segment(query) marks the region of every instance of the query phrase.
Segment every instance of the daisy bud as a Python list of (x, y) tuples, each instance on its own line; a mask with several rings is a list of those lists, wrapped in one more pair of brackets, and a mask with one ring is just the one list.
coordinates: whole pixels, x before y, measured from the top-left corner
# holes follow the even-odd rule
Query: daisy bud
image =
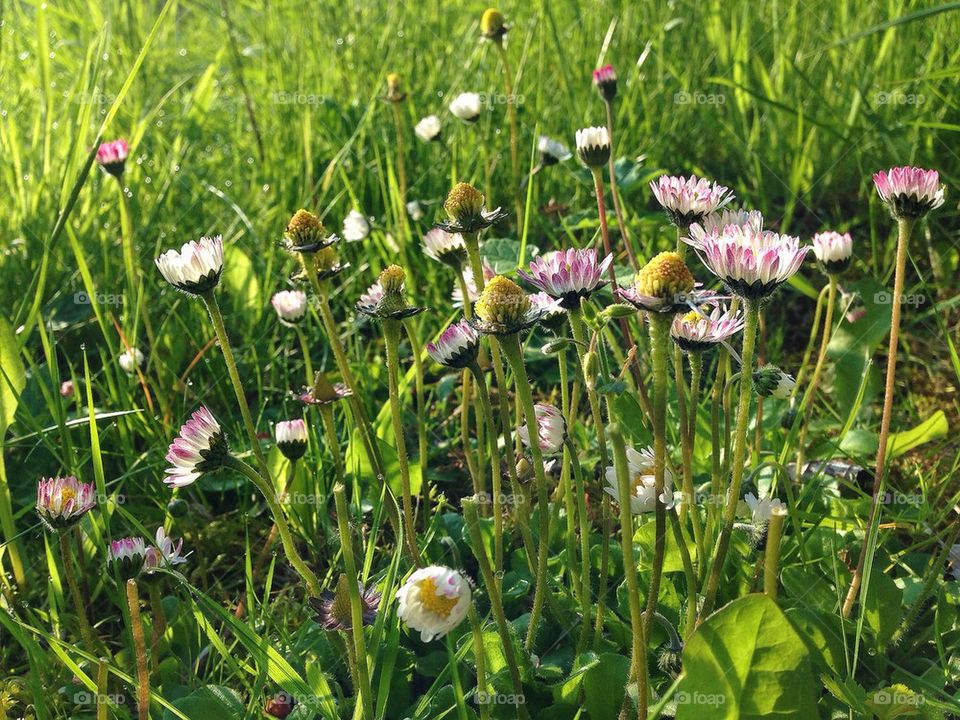
[[(315, 618), (316, 622), (327, 631), (348, 631), (352, 629), (352, 615), (349, 588), (349, 580), (345, 574), (341, 574), (334, 592), (327, 591), (319, 598), (311, 598), (310, 603), (317, 614)], [(363, 626), (369, 626), (374, 624), (381, 599), (381, 595), (374, 587), (364, 588), (358, 581), (362, 611)]]
[(417, 137), (424, 142), (429, 143), (440, 139), (441, 133), (441, 123), (440, 118), (436, 115), (430, 115), (420, 120), (414, 127), (414, 132)]
[(542, 346), (541, 351), (544, 355), (549, 355), (558, 354), (565, 351), (572, 344), (570, 340), (566, 338), (558, 338), (551, 341)]
[(332, 239), (328, 235), (323, 224), (316, 215), (304, 209), (299, 209), (288, 222), (284, 235), (287, 249), (292, 252), (315, 252), (330, 244)]
[(118, 363), (123, 371), (129, 375), (134, 375), (137, 368), (143, 364), (145, 357), (143, 353), (139, 348), (132, 347), (125, 350), (118, 358)]
[(400, 75), (396, 72), (387, 74), (387, 92), (386, 99), (391, 102), (400, 102), (404, 100), (406, 96), (402, 88), (402, 81)]
[(602, 98), (607, 102), (611, 102), (617, 96), (617, 77), (612, 65), (608, 64), (593, 71), (593, 82)]
[(429, 343), (426, 348), (427, 352), (434, 361), (441, 365), (456, 369), (461, 369), (469, 366), (475, 362), (479, 351), (480, 343), (480, 337), (476, 330), (466, 321), (461, 321), (448, 327), (435, 342)]
[(140, 537), (127, 537), (111, 542), (107, 552), (107, 563), (116, 569), (120, 577), (125, 581), (136, 577), (144, 567), (146, 556), (146, 545), (144, 539)]
[(179, 434), (170, 445), (166, 459), (171, 465), (165, 470), (167, 477), (163, 481), (172, 487), (182, 487), (192, 484), (203, 474), (220, 468), (229, 453), (225, 435), (217, 421), (207, 408), (201, 406), (181, 428)]
[(466, 246), (464, 239), (460, 233), (451, 233), (438, 226), (424, 234), (422, 246), (424, 254), (433, 259), (457, 269), (462, 268), (467, 256)]
[(119, 179), (123, 174), (125, 167), (125, 163), (128, 156), (129, 148), (127, 141), (122, 139), (109, 142), (102, 143), (98, 148), (96, 155), (96, 161), (101, 168), (109, 174)]
[(771, 396), (778, 399), (785, 399), (789, 397), (796, 383), (793, 377), (773, 365), (767, 365), (753, 372), (754, 387), (758, 395), (762, 397)]
[(694, 289), (695, 281), (693, 276), (686, 264), (677, 252), (665, 251), (652, 258), (640, 271), (635, 278), (635, 288), (638, 294), (665, 300), (674, 300), (685, 297)]
[(516, 473), (517, 477), (520, 482), (526, 482), (532, 479), (535, 473), (532, 465), (526, 457), (521, 457), (516, 464)]
[(420, 632), (422, 641), (427, 642), (442, 637), (459, 625), (467, 615), (470, 606), (472, 593), (468, 581), (457, 571), (443, 566), (429, 566), (415, 571), (396, 593), (398, 617), (410, 628)]
[(93, 483), (83, 483), (73, 476), (42, 478), (37, 484), (36, 510), (44, 525), (52, 531), (63, 530), (72, 526), (81, 520), (83, 516), (97, 505), (95, 487)]
[(287, 459), (293, 461), (300, 459), (305, 453), (307, 448), (308, 432), (304, 419), (294, 419), (296, 420), (278, 422), (275, 427), (275, 438), (278, 448)]
[(927, 170), (915, 167), (899, 167), (876, 173), (873, 178), (878, 194), (896, 219), (920, 219), (931, 210), (940, 207), (944, 201), (944, 189), (939, 180), (939, 173), (934, 170)]
[(531, 303), (529, 297), (517, 284), (505, 277), (497, 275), (487, 284), (481, 294), (475, 306), (475, 313), (483, 322), (508, 328), (520, 325), (531, 309)]
[(292, 326), (297, 324), (305, 317), (308, 305), (307, 297), (305, 292), (298, 290), (286, 290), (275, 293), (271, 299), (271, 303), (277, 314), (280, 321), (285, 324)]
[(73, 396), (75, 391), (74, 384), (72, 380), (66, 380), (61, 383), (60, 390), (60, 395), (65, 398), (69, 398)]
[(167, 511), (171, 517), (178, 518), (185, 517), (189, 511), (189, 504), (183, 498), (175, 497), (170, 500), (167, 505)]
[(218, 284), (223, 268), (223, 243), (221, 235), (213, 237), (201, 237), (199, 241), (191, 241), (183, 245), (179, 252), (172, 248), (156, 258), (155, 263), (163, 277), (178, 290), (193, 295), (199, 295), (212, 290)]
[(505, 22), (503, 14), (494, 8), (488, 8), (483, 13), (480, 24), (481, 35), (486, 39), (500, 42), (509, 29)]
[(852, 240), (849, 233), (831, 232), (817, 233), (812, 240), (813, 251), (821, 267), (825, 273), (833, 275), (841, 273), (848, 268), (852, 258)]
[(601, 168), (606, 165), (610, 157), (611, 150), (608, 132), (605, 127), (589, 127), (576, 131), (576, 149), (579, 158), (584, 165), (593, 169)]
[(485, 199), (483, 194), (470, 184), (462, 182), (456, 185), (448, 194), (444, 204), (444, 208), (451, 220), (461, 223), (469, 223), (480, 217), (484, 206)]
[(369, 236), (370, 230), (369, 220), (362, 214), (353, 208), (343, 221), (343, 228), (342, 232), (344, 240), (348, 242), (356, 242), (364, 240)]
[(636, 307), (625, 303), (615, 303), (610, 305), (600, 312), (600, 316), (607, 321), (630, 317), (636, 313)]
[(567, 148), (560, 142), (543, 135), (538, 138), (538, 151), (540, 155), (540, 161), (542, 166), (548, 166), (557, 164), (570, 159), (572, 155)]
[(462, 121), (469, 124), (475, 123), (479, 119), (483, 106), (481, 97), (478, 93), (470, 92), (465, 92), (456, 96), (449, 106), (450, 113)]
[[(545, 454), (556, 454), (561, 450), (566, 434), (566, 426), (565, 421), (559, 409), (552, 405), (546, 404), (538, 404), (534, 406), (535, 411), (539, 449)], [(518, 433), (524, 445), (530, 448), (531, 442), (529, 424), (518, 428)]]
[(588, 350), (583, 357), (583, 370), (586, 381), (590, 387), (594, 387), (598, 369), (598, 365), (599, 359), (596, 352), (592, 350)]

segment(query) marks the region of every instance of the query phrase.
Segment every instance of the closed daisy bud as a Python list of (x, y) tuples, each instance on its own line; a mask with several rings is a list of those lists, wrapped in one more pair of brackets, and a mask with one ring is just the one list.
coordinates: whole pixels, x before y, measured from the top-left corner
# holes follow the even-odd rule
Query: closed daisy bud
[(125, 163), (128, 156), (129, 148), (127, 141), (123, 139), (119, 139), (111, 142), (102, 143), (98, 148), (96, 155), (96, 161), (101, 168), (109, 174), (119, 179), (123, 174), (125, 167)]
[(484, 38), (489, 40), (500, 41), (509, 29), (505, 22), (503, 14), (494, 8), (487, 8), (482, 15), (480, 25), (481, 33)]
[(584, 165), (593, 169), (601, 168), (606, 165), (610, 157), (611, 149), (608, 133), (606, 127), (589, 127), (576, 131), (576, 149), (579, 158)]
[(424, 142), (429, 143), (440, 139), (441, 133), (441, 123), (440, 118), (436, 115), (429, 115), (420, 120), (414, 127), (414, 132), (417, 137)]
[[(640, 514), (655, 511), (657, 502), (655, 475), (655, 463), (653, 449), (649, 447), (639, 451), (629, 446), (626, 451), (631, 486), (633, 490), (630, 499), (631, 514)], [(614, 465), (605, 468), (605, 478), (607, 485), (604, 489), (619, 505), (621, 501), (617, 474)], [(673, 479), (672, 473), (666, 468), (664, 479), (664, 489), (659, 499), (668, 509), (674, 506)]]
[(894, 218), (901, 219), (919, 219), (933, 209), (940, 207), (944, 201), (944, 188), (940, 183), (938, 171), (914, 167), (898, 167), (876, 173), (873, 178), (879, 196), (887, 206)]
[(132, 347), (125, 350), (118, 358), (118, 363), (123, 371), (129, 375), (134, 375), (138, 367), (142, 365), (145, 359), (143, 352), (138, 348)]
[(292, 461), (300, 459), (306, 452), (308, 437), (308, 431), (304, 419), (294, 419), (296, 420), (278, 422), (275, 427), (275, 437), (278, 448), (287, 459)]
[(66, 380), (61, 383), (60, 390), (60, 395), (65, 398), (69, 398), (73, 396), (75, 391), (74, 384), (72, 380)]
[(461, 321), (450, 326), (440, 335), (436, 341), (428, 344), (426, 348), (427, 352), (434, 361), (444, 366), (457, 369), (461, 369), (474, 363), (479, 352), (480, 338), (477, 332), (465, 321)]
[(849, 233), (831, 232), (817, 233), (813, 238), (812, 245), (815, 256), (824, 272), (828, 274), (839, 274), (848, 268), (852, 258), (852, 239)]
[[(327, 591), (319, 598), (311, 598), (310, 603), (317, 614), (315, 619), (326, 631), (348, 631), (352, 629), (352, 615), (348, 583), (350, 582), (345, 574), (341, 574), (334, 592)], [(369, 626), (374, 624), (381, 597), (380, 593), (372, 586), (366, 589), (358, 582), (361, 603), (363, 626)]]
[[(552, 405), (546, 404), (537, 404), (534, 406), (536, 418), (538, 444), (542, 452), (546, 454), (554, 454), (560, 451), (566, 436), (566, 426), (565, 421), (559, 409)], [(529, 425), (525, 425), (518, 428), (518, 433), (524, 445), (530, 448), (531, 442)]]
[(503, 276), (495, 276), (485, 287), (475, 305), (474, 327), (481, 332), (488, 334), (501, 335), (513, 334), (532, 325), (538, 319), (540, 312), (534, 309), (528, 296), (517, 284)]
[(111, 542), (107, 552), (107, 564), (116, 569), (121, 578), (125, 581), (136, 577), (144, 567), (146, 556), (146, 543), (142, 537), (127, 537)]
[(165, 471), (168, 476), (163, 481), (172, 487), (182, 487), (192, 484), (203, 474), (220, 468), (229, 452), (225, 435), (219, 424), (207, 408), (201, 406), (182, 427), (179, 434), (170, 445), (166, 460), (171, 464)]
[(785, 399), (789, 397), (796, 383), (793, 377), (773, 365), (767, 365), (753, 372), (754, 387), (757, 394), (762, 397), (771, 396), (778, 399)]
[(83, 483), (73, 476), (42, 478), (37, 484), (36, 511), (46, 527), (53, 531), (66, 529), (79, 522), (81, 518), (97, 504), (94, 483)]
[(203, 237), (198, 241), (191, 241), (183, 245), (180, 250), (170, 249), (158, 257), (155, 261), (157, 267), (165, 279), (177, 289), (192, 295), (199, 295), (211, 290), (218, 284), (223, 268), (223, 244), (222, 237), (218, 235), (214, 237)]
[(369, 222), (363, 214), (354, 209), (350, 211), (343, 222), (342, 238), (348, 242), (356, 242), (364, 240), (369, 236), (370, 230)]
[(422, 247), (424, 254), (433, 259), (455, 268), (461, 268), (466, 260), (467, 253), (464, 239), (460, 233), (451, 233), (438, 226), (424, 234)]
[(608, 102), (612, 101), (617, 95), (617, 77), (612, 65), (608, 64), (593, 71), (593, 82), (599, 93), (604, 100)]
[(386, 100), (393, 102), (400, 102), (404, 100), (406, 95), (402, 88), (402, 81), (400, 75), (396, 72), (387, 74), (387, 91)]
[(288, 223), (284, 233), (284, 238), (287, 249), (291, 252), (301, 252), (308, 253), (315, 252), (331, 244), (336, 241), (335, 236), (328, 236), (324, 225), (316, 215), (304, 209), (300, 209), (293, 216)]
[(443, 566), (429, 566), (415, 571), (396, 593), (398, 617), (411, 629), (420, 632), (422, 641), (427, 642), (442, 637), (459, 625), (467, 615), (470, 606), (472, 593), (468, 581), (457, 571)]
[(482, 111), (483, 105), (481, 97), (478, 93), (472, 92), (465, 92), (457, 95), (449, 105), (449, 110), (455, 117), (464, 122), (470, 124), (475, 123), (479, 118)]
[(308, 305), (307, 297), (305, 292), (298, 290), (287, 290), (275, 293), (271, 299), (271, 303), (281, 322), (288, 325), (296, 325), (305, 317)]

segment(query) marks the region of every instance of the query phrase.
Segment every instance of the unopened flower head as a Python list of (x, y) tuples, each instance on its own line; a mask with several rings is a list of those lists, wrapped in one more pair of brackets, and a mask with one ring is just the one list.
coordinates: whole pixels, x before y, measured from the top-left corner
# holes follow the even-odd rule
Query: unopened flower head
[(288, 223), (284, 233), (284, 239), (287, 250), (291, 252), (312, 253), (333, 244), (337, 240), (336, 236), (329, 235), (319, 217), (307, 210), (301, 208), (293, 216)]
[(123, 351), (118, 358), (118, 363), (123, 371), (129, 375), (135, 375), (137, 368), (144, 363), (145, 357), (143, 352), (138, 347), (130, 347)]
[(128, 142), (122, 138), (114, 141), (102, 143), (98, 148), (96, 155), (96, 161), (103, 170), (116, 178), (120, 178), (124, 172), (125, 166), (129, 151)]
[(167, 477), (163, 481), (172, 487), (182, 487), (192, 484), (203, 474), (217, 469), (222, 466), (229, 452), (225, 435), (217, 421), (206, 407), (200, 407), (181, 428), (179, 434), (170, 445), (166, 459), (171, 465), (165, 470)]
[(470, 124), (474, 123), (479, 119), (483, 106), (482, 98), (478, 93), (472, 92), (465, 92), (457, 95), (451, 102), (449, 106), (449, 110), (455, 117), (464, 122)]
[(706, 351), (729, 339), (743, 328), (744, 320), (742, 313), (738, 312), (734, 313), (722, 306), (716, 305), (707, 313), (697, 309), (684, 314), (679, 314), (674, 317), (671, 332), (673, 339), (684, 352), (691, 353)]
[(610, 102), (617, 96), (617, 77), (614, 69), (612, 65), (608, 64), (593, 71), (593, 82), (601, 96), (606, 102)]
[(940, 184), (939, 173), (934, 170), (928, 170), (915, 167), (899, 167), (875, 173), (873, 179), (879, 196), (888, 207), (894, 218), (901, 219), (919, 219), (933, 209), (940, 207), (944, 201), (944, 187)]
[(831, 275), (841, 273), (848, 268), (852, 259), (852, 239), (849, 233), (840, 233), (830, 231), (815, 234), (812, 241), (813, 251), (819, 264), (826, 273)]
[(308, 438), (308, 430), (304, 419), (296, 419), (289, 421), (279, 421), (275, 427), (275, 439), (279, 450), (289, 460), (298, 460), (306, 453)]
[(440, 118), (436, 115), (430, 115), (423, 118), (415, 125), (414, 130), (415, 135), (422, 141), (428, 143), (439, 140), (441, 136), (442, 127)]
[(398, 617), (411, 629), (420, 632), (422, 641), (427, 642), (442, 637), (455, 628), (464, 620), (470, 607), (472, 591), (469, 583), (458, 571), (442, 566), (429, 566), (415, 570), (396, 593)]
[(397, 265), (390, 265), (379, 274), (378, 281), (363, 294), (356, 305), (357, 310), (365, 315), (380, 319), (399, 320), (423, 312), (425, 308), (410, 305), (404, 296), (404, 285), (406, 274), (405, 270)]
[(211, 237), (203, 237), (198, 241), (190, 241), (184, 244), (179, 251), (171, 248), (155, 260), (156, 265), (164, 278), (177, 289), (192, 295), (199, 295), (210, 291), (218, 284), (223, 268), (223, 243), (221, 235)]
[(501, 336), (515, 334), (532, 326), (539, 319), (540, 311), (534, 308), (527, 294), (513, 281), (499, 274), (487, 283), (475, 305), (475, 315), (470, 322), (481, 333)]
[[(536, 404), (534, 408), (536, 417), (538, 444), (541, 451), (546, 454), (555, 454), (561, 451), (566, 435), (566, 423), (560, 410), (553, 405), (545, 404)], [(530, 447), (531, 443), (529, 424), (521, 426), (518, 430), (521, 440), (525, 446)]]
[(136, 577), (143, 570), (146, 559), (146, 543), (142, 537), (126, 537), (119, 540), (112, 541), (107, 551), (107, 563), (116, 569), (120, 577), (125, 581)]
[(611, 147), (607, 127), (588, 127), (576, 131), (576, 149), (578, 157), (585, 166), (594, 169), (601, 168), (607, 164), (611, 153)]
[(775, 365), (766, 365), (753, 372), (754, 389), (761, 398), (771, 396), (778, 399), (786, 399), (790, 396), (795, 386), (795, 379)]
[(387, 92), (385, 99), (390, 102), (401, 102), (406, 98), (406, 94), (403, 89), (401, 76), (396, 71), (388, 74), (386, 79), (387, 85)]
[(695, 281), (689, 269), (677, 252), (665, 251), (657, 255), (644, 266), (636, 276), (633, 288), (620, 288), (620, 296), (638, 308), (649, 312), (674, 313), (688, 309), (692, 303), (698, 300), (698, 295), (694, 293)]
[(509, 29), (506, 23), (505, 18), (499, 10), (491, 7), (486, 9), (482, 15), (480, 25), (481, 35), (486, 39), (500, 42)]
[(186, 555), (182, 554), (183, 539), (174, 542), (172, 538), (168, 537), (162, 525), (156, 529), (154, 545), (145, 549), (144, 569), (147, 573), (151, 573), (159, 569), (175, 567), (186, 562)]
[(454, 268), (461, 268), (466, 260), (467, 252), (464, 239), (460, 233), (451, 233), (439, 227), (434, 227), (424, 235), (422, 247), (424, 254), (433, 259), (444, 263)]
[(570, 159), (572, 155), (565, 145), (553, 139), (541, 134), (538, 140), (538, 151), (540, 155), (540, 161), (542, 166), (548, 166), (557, 164)]
[[(655, 486), (655, 462), (653, 449), (648, 447), (639, 451), (629, 446), (626, 451), (630, 478), (630, 484), (633, 489), (630, 499), (631, 514), (640, 514), (655, 511), (657, 498)], [(619, 504), (621, 499), (615, 466), (608, 466), (605, 471), (606, 486), (604, 490)], [(674, 506), (673, 477), (668, 468), (664, 470), (664, 488), (659, 500), (669, 509)]]
[(716, 212), (734, 198), (733, 193), (727, 188), (709, 180), (692, 175), (688, 178), (665, 175), (650, 183), (650, 187), (656, 198), (667, 214), (673, 224), (682, 229), (688, 228), (691, 224), (701, 222), (704, 217)]
[(51, 530), (62, 530), (72, 526), (97, 504), (95, 487), (93, 483), (83, 483), (73, 476), (42, 478), (37, 484), (36, 510), (44, 525)]
[(560, 301), (541, 291), (530, 295), (529, 298), (532, 308), (540, 312), (538, 323), (545, 328), (555, 332), (561, 328), (567, 319), (567, 312), (562, 306)]
[(532, 285), (558, 300), (565, 309), (580, 309), (581, 299), (590, 296), (593, 291), (605, 284), (604, 277), (613, 259), (611, 255), (607, 255), (602, 261), (598, 259), (597, 251), (593, 249), (569, 249), (564, 251), (553, 252), (536, 258), (529, 264), (529, 271), (518, 270), (518, 275)]
[(370, 225), (368, 219), (361, 213), (353, 208), (344, 219), (342, 233), (344, 239), (348, 242), (356, 242), (364, 240), (369, 236), (370, 230)]
[(489, 212), (485, 208), (485, 199), (483, 194), (473, 186), (468, 183), (460, 182), (450, 190), (444, 204), (444, 208), (450, 220), (439, 223), (440, 227), (452, 233), (475, 233), (492, 225), (506, 216), (506, 212), (498, 208)]
[[(349, 581), (345, 575), (340, 575), (335, 591), (325, 591), (320, 598), (310, 598), (310, 604), (316, 612), (315, 620), (326, 631), (348, 631), (352, 629), (352, 610), (350, 600)], [(362, 584), (357, 581), (360, 597), (362, 621), (363, 626), (370, 626), (374, 624), (381, 599), (381, 595), (374, 586), (364, 588)]]
[(298, 399), (306, 405), (316, 405), (320, 406), (332, 404), (349, 397), (353, 394), (347, 385), (340, 383), (331, 384), (322, 371), (317, 371), (314, 377), (313, 385), (303, 390)]
[(286, 290), (275, 293), (271, 299), (271, 303), (280, 321), (285, 324), (290, 325), (296, 325), (305, 317), (308, 305), (308, 300), (305, 292), (298, 290)]
[(768, 297), (782, 284), (798, 271), (810, 247), (801, 245), (797, 237), (761, 230), (749, 225), (729, 225), (706, 232), (691, 233), (692, 237), (683, 240), (695, 248), (699, 257), (709, 270), (722, 280), (730, 291), (746, 299), (759, 301)]
[(461, 321), (451, 325), (440, 335), (436, 341), (428, 344), (426, 349), (431, 358), (437, 363), (451, 368), (460, 369), (467, 367), (475, 362), (479, 351), (480, 337), (476, 330), (466, 321)]

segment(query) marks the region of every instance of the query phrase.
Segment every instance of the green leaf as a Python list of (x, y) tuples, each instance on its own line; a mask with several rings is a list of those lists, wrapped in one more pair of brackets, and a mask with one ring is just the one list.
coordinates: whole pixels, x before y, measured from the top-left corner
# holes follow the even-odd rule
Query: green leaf
[(585, 697), (585, 705), (590, 718), (617, 718), (624, 699), (630, 664), (629, 657), (611, 653), (599, 655), (598, 662), (583, 675), (583, 686)]
[(262, 306), (261, 299), (260, 283), (249, 257), (239, 248), (235, 244), (225, 247), (225, 257), (222, 281), (229, 290), (229, 294), (236, 307), (252, 312), (254, 317), (258, 316)]
[[(233, 690), (227, 687), (212, 685), (208, 685), (200, 688), (189, 695), (173, 703), (176, 708), (190, 717), (214, 717), (224, 720), (241, 720), (244, 716), (245, 708), (239, 695)], [(176, 717), (168, 711), (164, 716), (165, 719)]]
[(24, 367), (20, 358), (18, 341), (6, 318), (0, 316), (0, 440), (4, 436), (14, 418), (20, 395), (25, 385), (25, 374)]
[(707, 619), (687, 643), (683, 656), (684, 678), (677, 692), (678, 720), (704, 719), (713, 720), (723, 718), (746, 720), (769, 717), (806, 719), (817, 717), (815, 686), (807, 647), (776, 603), (765, 595), (751, 595), (732, 602)]
[(885, 647), (896, 631), (902, 619), (902, 605), (903, 593), (892, 578), (883, 573), (877, 563), (874, 567), (870, 577), (868, 590), (865, 602), (865, 622), (875, 633), (875, 647), (879, 650)]
[(887, 449), (890, 458), (895, 458), (919, 446), (935, 439), (945, 437), (948, 431), (948, 425), (946, 417), (942, 410), (937, 410), (934, 414), (912, 429), (892, 434), (888, 440)]
[[(521, 245), (520, 241), (509, 238), (490, 238), (482, 243), (480, 250), (482, 258), (490, 264), (496, 273), (500, 274), (511, 273), (518, 267)], [(527, 244), (525, 255), (527, 260), (535, 258), (539, 253), (538, 247)]]

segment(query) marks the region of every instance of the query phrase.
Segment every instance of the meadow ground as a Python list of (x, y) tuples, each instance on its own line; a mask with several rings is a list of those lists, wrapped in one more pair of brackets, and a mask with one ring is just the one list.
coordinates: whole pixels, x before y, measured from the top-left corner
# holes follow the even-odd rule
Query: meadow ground
[[(923, 717), (960, 717), (958, 326), (958, 178), (960, 174), (960, 3), (856, 0), (507, 3), (505, 36), (482, 4), (442, 2), (33, 2), (0, 5), (0, 541), (0, 718), (306, 718)], [(778, 262), (822, 232), (850, 233), (853, 257), (831, 276), (811, 253), (762, 304), (692, 249), (682, 253), (691, 273), (748, 327), (698, 355), (667, 342), (673, 315), (631, 305), (596, 278), (562, 309), (563, 327), (518, 328), (527, 297), (494, 273), (537, 291), (515, 271), (557, 249), (611, 249), (616, 283), (664, 299), (691, 291), (667, 251), (685, 250), (689, 219), (666, 216), (650, 182), (691, 173), (726, 187), (777, 236), (719, 227), (719, 243), (771, 243)], [(900, 165), (938, 170), (946, 201), (920, 218), (892, 219), (872, 175)], [(467, 311), (487, 331), (475, 365), (443, 367), (424, 348)], [(592, 71), (609, 64), (617, 71), (611, 110), (614, 196), (607, 165), (577, 143), (577, 130), (609, 123)], [(223, 236), (196, 255), (212, 287), (172, 287), (153, 259), (204, 236)], [(453, 222), (471, 256), (438, 263), (421, 245), (439, 221)], [(490, 268), (487, 296), (457, 304), (458, 269)], [(561, 408), (541, 416), (541, 444), (519, 440), (532, 401)], [(506, 216), (486, 223), (458, 183), (469, 183)], [(466, 123), (450, 109), (461, 93), (478, 93), (479, 116)], [(541, 134), (563, 143), (573, 156), (544, 162)], [(891, 329), (900, 332), (894, 385), (885, 387)], [(289, 307), (270, 302), (280, 290), (304, 291), (304, 312)], [(39, 479), (72, 476), (91, 486), (58, 483), (37, 492)], [(121, 138), (123, 160), (97, 148)], [(629, 490), (635, 515), (615, 500)], [(179, 433), (181, 456), (165, 457)]]

